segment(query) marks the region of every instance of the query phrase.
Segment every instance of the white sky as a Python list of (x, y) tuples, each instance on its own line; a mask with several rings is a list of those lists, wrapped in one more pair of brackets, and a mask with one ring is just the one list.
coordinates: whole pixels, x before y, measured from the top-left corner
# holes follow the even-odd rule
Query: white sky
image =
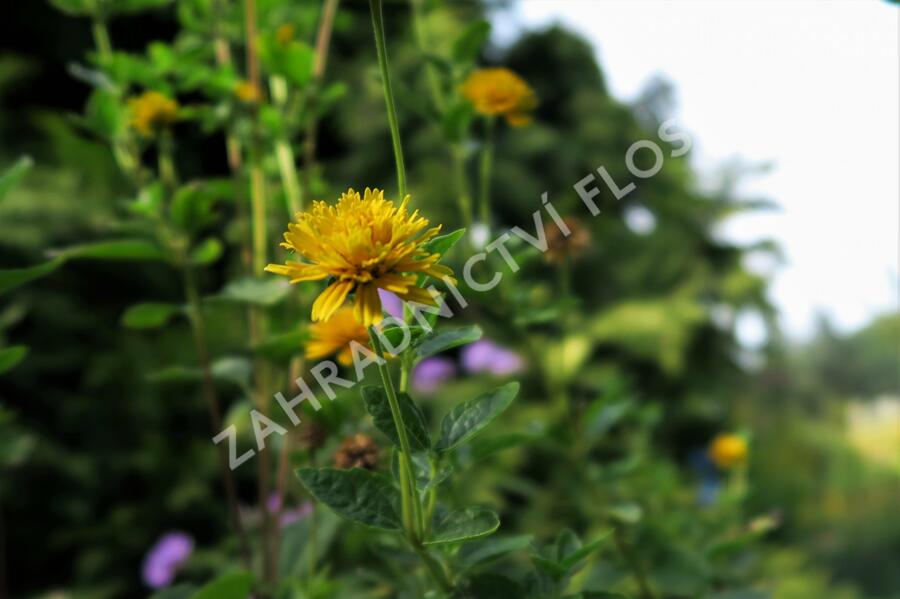
[[(502, 44), (523, 29), (540, 28), (557, 21), (593, 42), (613, 96), (626, 101), (634, 99), (649, 78), (659, 73), (674, 84), (678, 106), (673, 116), (694, 138), (694, 164), (704, 173), (714, 174), (717, 167), (733, 159), (752, 163), (773, 162), (774, 169), (747, 182), (741, 192), (774, 200), (782, 210), (734, 219), (723, 233), (741, 242), (773, 237), (786, 253), (786, 264), (778, 269), (771, 291), (786, 331), (795, 338), (810, 335), (817, 310), (827, 312), (844, 331), (865, 324), (873, 315), (898, 308), (898, 196), (898, 138), (900, 134), (898, 119), (898, 32), (900, 8), (878, 0), (815, 1), (811, 0), (778, 1), (522, 0), (495, 21), (495, 39)], [(750, 319), (741, 326), (742, 338), (752, 345), (756, 327)]]

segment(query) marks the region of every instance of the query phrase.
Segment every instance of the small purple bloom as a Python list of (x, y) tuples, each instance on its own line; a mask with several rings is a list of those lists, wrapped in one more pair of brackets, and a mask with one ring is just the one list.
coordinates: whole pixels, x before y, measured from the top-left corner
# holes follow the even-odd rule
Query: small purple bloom
[(471, 374), (485, 372), (500, 376), (512, 374), (521, 370), (524, 365), (522, 358), (514, 352), (495, 343), (488, 339), (482, 339), (463, 348), (461, 355), (463, 369)]
[(309, 516), (313, 510), (313, 505), (311, 501), (306, 501), (297, 508), (293, 509), (284, 510), (281, 515), (279, 522), (280, 527), (285, 527)]
[(412, 385), (418, 391), (424, 393), (430, 393), (436, 390), (442, 382), (456, 377), (456, 367), (453, 361), (449, 358), (437, 356), (425, 359), (416, 366), (412, 373)]
[(403, 318), (403, 301), (400, 297), (393, 293), (379, 288), (378, 293), (382, 302), (383, 309), (396, 318), (401, 319)]
[(278, 512), (281, 508), (282, 504), (282, 499), (280, 494), (274, 491), (269, 497), (266, 503), (266, 507), (269, 512), (273, 514)]
[(191, 554), (193, 549), (194, 543), (193, 539), (186, 533), (176, 531), (164, 534), (148, 552), (143, 562), (142, 575), (144, 583), (150, 588), (157, 589), (169, 586), (174, 579), (178, 570)]

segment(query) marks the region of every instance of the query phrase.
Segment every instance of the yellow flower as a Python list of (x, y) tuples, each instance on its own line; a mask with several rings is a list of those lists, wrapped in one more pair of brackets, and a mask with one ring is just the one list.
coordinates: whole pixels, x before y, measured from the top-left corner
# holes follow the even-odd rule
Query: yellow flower
[(161, 129), (174, 123), (177, 117), (178, 106), (177, 102), (156, 91), (146, 91), (142, 95), (129, 99), (128, 103), (131, 114), (130, 123), (133, 128), (143, 135), (148, 137), (152, 136)]
[(429, 221), (415, 212), (408, 212), (409, 195), (398, 206), (384, 198), (384, 191), (366, 188), (364, 197), (352, 189), (343, 194), (335, 206), (318, 201), (308, 210), (297, 215), (297, 222), (289, 224), (282, 247), (295, 252), (302, 261), (288, 261), (283, 265), (269, 264), (266, 271), (289, 277), (291, 283), (329, 279), (329, 284), (312, 305), (312, 321), (326, 321), (341, 307), (350, 293), (355, 293), (354, 314), (360, 323), (367, 327), (380, 322), (383, 318), (379, 289), (390, 291), (406, 300), (435, 306), (435, 301), (428, 292), (416, 285), (419, 274), (436, 277), (452, 276), (452, 270), (437, 263), (441, 256), (426, 249), (425, 244), (439, 233), (440, 226), (427, 228)]
[(352, 361), (351, 341), (355, 341), (364, 346), (368, 345), (369, 337), (367, 329), (355, 318), (352, 307), (346, 306), (337, 310), (328, 320), (310, 325), (311, 340), (306, 345), (306, 357), (311, 360), (317, 360), (336, 353), (338, 362), (344, 365), (350, 365)]
[(530, 112), (537, 104), (534, 92), (530, 86), (516, 74), (505, 68), (487, 68), (477, 70), (470, 74), (462, 86), (462, 94), (472, 102), (476, 111), (484, 115), (493, 116), (503, 115), (511, 126), (520, 126), (531, 122)]
[(719, 468), (728, 469), (742, 463), (746, 460), (748, 449), (747, 442), (743, 437), (733, 434), (726, 433), (717, 435), (710, 445), (708, 452), (710, 458)]
[(280, 45), (287, 45), (292, 41), (295, 33), (295, 29), (293, 25), (289, 23), (284, 23), (277, 28), (276, 33), (276, 39)]
[(237, 99), (246, 104), (255, 104), (262, 99), (262, 93), (260, 93), (259, 88), (248, 81), (238, 81), (234, 87), (234, 94)]
[(261, 93), (258, 87), (249, 81), (239, 81), (234, 88), (234, 94), (239, 100), (247, 104), (254, 104), (260, 101), (261, 97)]

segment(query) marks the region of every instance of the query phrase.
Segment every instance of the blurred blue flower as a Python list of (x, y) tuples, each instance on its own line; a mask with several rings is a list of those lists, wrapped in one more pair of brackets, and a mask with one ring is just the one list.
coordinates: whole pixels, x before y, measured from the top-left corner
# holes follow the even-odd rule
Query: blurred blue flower
[(434, 391), (445, 381), (454, 378), (456, 375), (457, 369), (453, 360), (445, 357), (435, 356), (424, 360), (417, 365), (412, 372), (412, 386), (416, 390), (423, 393), (430, 393)]
[(690, 452), (688, 460), (692, 468), (698, 475), (699, 479), (697, 489), (697, 501), (700, 506), (707, 506), (712, 504), (717, 500), (721, 485), (719, 471), (709, 457), (708, 452), (704, 449), (697, 449)]
[(150, 588), (157, 589), (169, 586), (174, 579), (179, 569), (192, 553), (194, 544), (193, 538), (186, 533), (175, 531), (164, 534), (148, 552), (144, 560), (142, 570), (142, 577), (145, 584)]
[(525, 366), (521, 356), (511, 350), (503, 347), (488, 339), (482, 339), (465, 347), (461, 353), (462, 366), (465, 371), (472, 374), (486, 372), (500, 376), (512, 374), (521, 370)]

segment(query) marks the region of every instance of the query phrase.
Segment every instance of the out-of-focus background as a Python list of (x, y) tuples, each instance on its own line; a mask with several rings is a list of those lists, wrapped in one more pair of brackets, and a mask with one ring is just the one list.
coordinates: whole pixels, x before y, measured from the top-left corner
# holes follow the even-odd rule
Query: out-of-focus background
[[(693, 137), (689, 163), (671, 163), (625, 202), (607, 204), (591, 225), (593, 246), (577, 265), (573, 288), (586, 312), (582, 392), (611, 389), (659, 409), (660, 426), (650, 435), (660, 454), (684, 471), (718, 430), (740, 430), (750, 439), (748, 512), (774, 514), (780, 523), (756, 561), (748, 563), (779, 599), (900, 598), (900, 423), (898, 277), (898, 11), (890, 2), (612, 2), (527, 0), (500, 4), (452, 3), (429, 23), (438, 44), (465, 19), (484, 14), (495, 27), (480, 61), (511, 67), (533, 85), (540, 101), (533, 127), (505, 131), (498, 137), (495, 198), (501, 224), (526, 224), (546, 189), (563, 212), (586, 214), (571, 185), (602, 164), (626, 178), (622, 157), (631, 142), (652, 136), (659, 123), (672, 118)], [(214, 546), (228, 533), (203, 409), (190, 382), (162, 384), (153, 376), (174, 363), (193, 363), (185, 328), (135, 332), (120, 324), (125, 309), (141, 300), (179, 301), (179, 280), (165, 265), (78, 262), (0, 299), (0, 341), (29, 346), (28, 358), (0, 376), (0, 572), (10, 597), (31, 597), (57, 590), (79, 597), (139, 597), (148, 593), (139, 573), (147, 549), (168, 529), (190, 530), (200, 546)], [(36, 264), (50, 251), (120, 231), (121, 201), (130, 193), (105, 145), (85, 133), (73, 115), (83, 111), (90, 89), (75, 75), (92, 49), (90, 25), (38, 0), (19, 4), (0, 21), (0, 169), (27, 153), (36, 165), (0, 202), (0, 269)], [(347, 186), (388, 185), (393, 173), (365, 3), (345, 2), (338, 16), (327, 80), (345, 82), (348, 90), (320, 125), (318, 196), (331, 199)], [(412, 40), (404, 3), (388, 3), (387, 11), (412, 183), (433, 221), (458, 225), (437, 136), (415, 107), (416, 86), (423, 87), (420, 56)], [(505, 457), (526, 483), (504, 479), (509, 520), (526, 529), (550, 529), (578, 510), (553, 503), (530, 478), (547, 455)], [(170, 40), (177, 30), (176, 10), (171, 6), (113, 21), (110, 30), (117, 49), (139, 53), (153, 40)], [(185, 125), (178, 167), (186, 177), (227, 172), (222, 140)], [(214, 353), (228, 353), (242, 343), (227, 308), (213, 307), (210, 317)], [(226, 251), (224, 261), (203, 274), (201, 285), (210, 294), (222, 287), (238, 257)], [(556, 278), (538, 267), (531, 272), (534, 297), (553, 297)], [(533, 397), (517, 424), (541, 421), (541, 402)], [(248, 472), (238, 481), (247, 504), (254, 500)], [(202, 572), (219, 557), (202, 553), (192, 567)], [(222, 395), (237, 405), (242, 390), (227, 386)], [(689, 579), (681, 596), (697, 596)]]

